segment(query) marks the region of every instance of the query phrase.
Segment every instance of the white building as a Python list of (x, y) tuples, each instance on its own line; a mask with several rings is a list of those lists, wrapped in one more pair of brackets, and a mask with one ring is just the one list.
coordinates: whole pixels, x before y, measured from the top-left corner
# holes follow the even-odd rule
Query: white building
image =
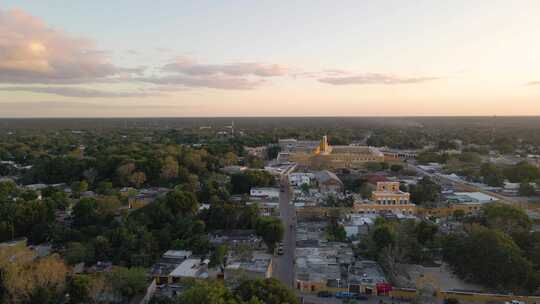
[(181, 250), (168, 250), (163, 254), (163, 258), (172, 259), (186, 260), (192, 256), (192, 252), (191, 251)]
[(479, 192), (455, 192), (454, 194), (455, 196), (468, 197), (470, 200), (470, 202), (482, 203), (486, 203), (498, 201), (499, 199), (495, 197)]
[(289, 174), (289, 181), (292, 186), (300, 186), (304, 184), (310, 185), (313, 180), (314, 180), (315, 176), (313, 173), (308, 173), (297, 172)]
[(172, 278), (173, 282), (180, 278), (208, 278), (208, 260), (203, 261), (197, 258), (191, 258), (185, 260), (172, 271), (169, 276)]
[(279, 199), (280, 191), (278, 188), (262, 187), (260, 188), (251, 188), (250, 191), (250, 196), (255, 197), (261, 197), (271, 199)]

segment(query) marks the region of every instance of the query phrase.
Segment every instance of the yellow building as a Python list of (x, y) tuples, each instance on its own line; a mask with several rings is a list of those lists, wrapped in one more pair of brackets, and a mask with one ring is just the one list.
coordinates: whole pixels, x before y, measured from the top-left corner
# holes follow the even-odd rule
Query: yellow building
[(358, 168), (363, 168), (367, 162), (384, 162), (384, 155), (375, 148), (366, 146), (355, 146), (351, 145), (347, 146), (331, 146), (328, 142), (327, 137), (324, 135), (318, 146), (314, 149), (302, 147), (298, 148), (293, 147), (289, 153), (289, 161), (295, 162), (300, 165), (310, 167), (316, 169)]
[(355, 213), (374, 213), (389, 212), (395, 214), (411, 215), (416, 213), (416, 205), (410, 202), (410, 194), (399, 189), (399, 182), (378, 182), (376, 190), (372, 194), (372, 201), (368, 202), (354, 203), (354, 209)]

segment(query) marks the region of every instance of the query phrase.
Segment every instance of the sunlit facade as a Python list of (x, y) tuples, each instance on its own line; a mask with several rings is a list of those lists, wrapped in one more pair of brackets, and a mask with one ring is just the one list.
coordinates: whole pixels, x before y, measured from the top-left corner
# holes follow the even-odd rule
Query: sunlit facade
[(346, 145), (332, 146), (329, 144), (326, 135), (321, 140), (319, 144), (315, 149), (293, 148), (289, 154), (289, 160), (298, 163), (299, 165), (317, 169), (359, 168), (364, 167), (369, 162), (384, 162), (384, 155), (378, 150), (372, 147)]

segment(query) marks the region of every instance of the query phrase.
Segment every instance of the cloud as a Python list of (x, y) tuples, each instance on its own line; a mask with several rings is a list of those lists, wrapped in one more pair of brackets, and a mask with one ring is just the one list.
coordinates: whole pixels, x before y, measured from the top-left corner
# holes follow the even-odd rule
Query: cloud
[[(14, 86), (0, 89), (6, 91), (21, 91), (52, 94), (73, 97), (146, 97), (147, 93), (137, 92), (110, 92), (67, 86), (77, 84), (119, 82), (142, 82), (163, 86), (194, 88), (209, 88), (235, 90), (245, 90), (257, 88), (264, 83), (267, 77), (285, 76), (288, 70), (283, 65), (252, 62), (246, 62), (223, 64), (201, 64), (187, 58), (180, 58), (159, 68), (154, 76), (146, 76), (147, 67), (130, 68), (120, 67), (110, 62), (108, 52), (99, 49), (88, 39), (75, 38), (60, 30), (48, 26), (43, 20), (20, 10), (0, 10), (0, 84), (21, 84), (64, 85), (63, 87), (27, 86)], [(127, 49), (126, 54), (137, 55), (137, 50)], [(169, 51), (164, 48), (158, 51)]]
[[(0, 104), (3, 108), (18, 109), (38, 108), (45, 109), (57, 109), (61, 110), (65, 109), (96, 108), (126, 109), (126, 105), (121, 104), (101, 103), (80, 102), (64, 101), (33, 101), (31, 102), (1, 102)], [(189, 106), (183, 105), (179, 105), (175, 104), (171, 105), (165, 104), (132, 104), (131, 107), (136, 108), (150, 109), (161, 108), (175, 108), (179, 107), (186, 108)], [(188, 107), (192, 108), (195, 106), (190, 106)]]
[(262, 79), (251, 79), (235, 77), (212, 76), (198, 77), (179, 75), (168, 75), (170, 76), (155, 77), (137, 78), (138, 81), (165, 86), (171, 85), (172, 86), (199, 87), (230, 90), (249, 90), (254, 89), (266, 82)]
[(15, 87), (0, 87), (0, 91), (19, 91), (39, 93), (53, 94), (68, 97), (93, 98), (107, 98), (144, 97), (156, 96), (161, 94), (156, 93), (138, 92), (115, 92), (105, 91), (93, 89), (89, 89), (77, 87), (60, 87), (56, 86), (48, 87), (24, 86), (19, 86)]
[(61, 83), (68, 84), (101, 81), (121, 73), (134, 73), (141, 72), (137, 69), (128, 69), (117, 67), (108, 61), (107, 53), (96, 48), (92, 41), (86, 39), (74, 38), (62, 31), (50, 27), (43, 21), (20, 10), (0, 10), (0, 83), (37, 83), (48, 84)]
[(283, 76), (287, 74), (287, 69), (285, 66), (277, 64), (271, 64), (247, 62), (224, 64), (199, 64), (188, 58), (180, 57), (175, 62), (167, 64), (163, 67), (163, 70), (169, 72), (175, 72), (193, 76), (216, 75), (222, 74), (232, 76), (247, 76), (249, 75), (261, 77), (268, 77)]
[(533, 86), (540, 85), (540, 81), (531, 81), (526, 84), (529, 86)]
[(120, 116), (125, 115), (127, 107), (132, 111), (139, 111), (129, 113), (139, 113), (138, 115), (143, 116), (147, 113), (170, 113), (170, 111), (182, 111), (199, 108), (198, 105), (171, 104), (149, 103), (134, 103), (132, 102), (128, 105), (120, 103), (102, 103), (84, 102), (62, 101), (27, 101), (23, 102), (0, 102), (0, 107), (2, 110), (0, 117), (64, 117), (85, 116), (90, 117), (109, 116), (116, 114)]
[(319, 78), (334, 77), (347, 75), (351, 75), (353, 73), (352, 72), (344, 70), (338, 69), (326, 69), (324, 70), (315, 72), (311, 71), (303, 71), (301, 70), (296, 72), (292, 74), (294, 77), (307, 78)]
[(160, 85), (162, 89), (168, 86), (173, 86), (173, 90), (177, 90), (179, 86), (186, 88), (207, 88), (231, 90), (249, 90), (257, 88), (266, 83), (266, 78), (287, 75), (287, 68), (281, 65), (276, 64), (254, 63), (245, 62), (241, 63), (217, 64), (201, 64), (188, 57), (177, 57), (174, 61), (163, 66), (157, 76), (147, 77), (137, 77), (132, 79), (137, 81)]
[(341, 76), (327, 77), (319, 78), (318, 81), (334, 85), (355, 85), (378, 84), (392, 85), (401, 84), (407, 84), (418, 83), (440, 79), (437, 77), (402, 77), (388, 74), (374, 73), (365, 73), (365, 74), (346, 76)]

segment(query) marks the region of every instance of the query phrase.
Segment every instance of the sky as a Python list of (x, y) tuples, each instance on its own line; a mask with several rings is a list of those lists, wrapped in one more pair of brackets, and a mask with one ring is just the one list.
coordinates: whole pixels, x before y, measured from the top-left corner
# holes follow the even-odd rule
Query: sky
[(540, 0), (413, 1), (391, 0), (356, 1), (215, 1), (119, 0), (113, 1), (5, 0), (0, 3), (0, 117), (145, 117), (282, 116), (401, 116), (448, 115), (540, 115)]

